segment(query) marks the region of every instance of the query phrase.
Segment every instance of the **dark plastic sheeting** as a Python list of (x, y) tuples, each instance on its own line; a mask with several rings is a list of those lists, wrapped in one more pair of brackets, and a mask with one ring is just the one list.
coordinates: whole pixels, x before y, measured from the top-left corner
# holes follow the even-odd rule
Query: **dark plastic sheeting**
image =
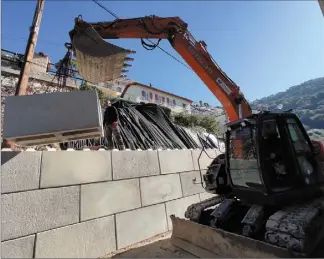
[[(199, 148), (203, 146), (207, 148), (218, 148), (211, 140), (202, 135), (198, 135), (199, 143), (196, 142), (189, 133), (188, 133), (180, 126), (173, 124), (170, 119), (170, 109), (153, 104), (135, 104), (124, 101), (118, 101), (113, 104), (118, 110), (119, 114), (119, 124), (120, 132), (126, 148), (133, 150), (140, 149), (144, 150), (151, 149), (182, 149)], [(107, 143), (106, 138), (102, 138), (98, 139), (92, 139), (76, 141), (62, 144), (62, 149), (71, 148), (78, 150), (87, 147), (95, 146), (105, 148)], [(114, 148), (118, 148), (114, 139)]]

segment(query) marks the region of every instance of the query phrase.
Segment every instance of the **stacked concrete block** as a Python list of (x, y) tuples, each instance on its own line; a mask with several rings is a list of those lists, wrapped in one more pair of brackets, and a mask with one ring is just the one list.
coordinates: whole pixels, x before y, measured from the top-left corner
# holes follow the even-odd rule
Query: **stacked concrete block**
[(1, 194), (2, 224), (2, 230), (1, 232), (2, 240), (12, 239), (59, 227), (79, 222), (79, 187), (77, 186), (70, 187), (54, 188), (42, 190), (37, 190), (24, 192), (5, 194)]
[(113, 162), (112, 166), (113, 174), (113, 179), (116, 180), (131, 178), (141, 177), (155, 175), (160, 175), (160, 170), (159, 163), (157, 151), (151, 151), (124, 151), (112, 152), (112, 158)]
[(166, 213), (164, 204), (159, 204), (151, 206), (131, 211), (122, 213), (116, 215), (117, 245), (118, 249), (131, 245), (161, 233), (168, 231)]
[(158, 151), (159, 157), (161, 172), (161, 174), (179, 173), (180, 172), (190, 171), (194, 170), (193, 160), (192, 157), (191, 150), (166, 150), (162, 151)]
[[(180, 173), (180, 176), (183, 194), (185, 197), (188, 196), (199, 193), (204, 192), (204, 190), (202, 186), (200, 171), (190, 171), (192, 172), (188, 172)], [(205, 170), (201, 172), (202, 174), (205, 173)]]
[(6, 193), (39, 189), (40, 172), (41, 156), (41, 152), (1, 152), (1, 193)]
[(1, 258), (33, 258), (34, 253), (34, 249), (35, 235), (31, 235), (25, 237), (19, 238), (12, 240), (1, 242)]
[(172, 175), (166, 175), (156, 176), (141, 178), (140, 181), (141, 190), (142, 198), (142, 205), (145, 206), (164, 202), (169, 200), (176, 199), (182, 197), (182, 191), (181, 187), (180, 178), (178, 174)]
[(2, 184), (1, 208), (2, 218), (2, 257), (9, 258), (38, 258), (51, 257), (55, 258), (80, 257), (98, 257), (136, 243), (153, 236), (171, 230), (172, 226), (169, 217), (173, 214), (183, 218), (187, 206), (213, 196), (205, 193), (201, 185), (199, 172), (195, 166), (194, 157), (198, 150), (172, 150), (166, 151), (85, 151), (2, 152), (2, 170), (1, 174)]
[(84, 257), (96, 258), (108, 253), (116, 250), (116, 241), (114, 231), (115, 230), (114, 215), (102, 218), (76, 224), (44, 232), (37, 234), (37, 239), (35, 251), (35, 258), (71, 258), (73, 257), (78, 258), (86, 258)]
[(166, 202), (166, 210), (168, 222), (168, 229), (170, 230), (172, 229), (172, 225), (170, 217), (172, 215), (174, 215), (178, 217), (183, 218), (187, 208), (188, 207), (191, 205), (200, 201), (199, 195), (197, 194), (195, 195), (194, 195), (178, 199), (172, 201)]
[(41, 188), (46, 188), (56, 186), (62, 186), (98, 182), (112, 180), (111, 161), (111, 152), (107, 151), (103, 152), (87, 152), (79, 151), (67, 152), (61, 151), (59, 152), (45, 152), (43, 153), (41, 169)]
[(96, 183), (84, 185), (81, 186), (81, 221), (100, 217), (134, 209), (141, 207), (141, 201), (139, 183), (139, 179), (127, 179), (127, 180), (104, 182), (102, 183)]
[(199, 164), (201, 170), (203, 169), (207, 169), (207, 168), (218, 154), (219, 153), (218, 150), (212, 149), (207, 149), (203, 150), (197, 149), (196, 150), (192, 150), (192, 155), (194, 167), (194, 170), (199, 170)]

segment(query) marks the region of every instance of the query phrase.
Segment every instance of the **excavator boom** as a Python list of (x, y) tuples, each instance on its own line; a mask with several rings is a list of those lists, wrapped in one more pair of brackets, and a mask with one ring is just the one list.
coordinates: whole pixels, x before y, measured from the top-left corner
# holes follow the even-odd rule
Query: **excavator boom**
[[(144, 17), (131, 19), (118, 19), (112, 22), (88, 23), (76, 17), (74, 29), (70, 33), (71, 40), (77, 56), (77, 59), (81, 61), (81, 70), (83, 65), (88, 68), (83, 68), (84, 74), (88, 74), (93, 63), (100, 64), (101, 71), (97, 69), (93, 72), (95, 76), (85, 76), (89, 78), (96, 78), (99, 83), (105, 81), (105, 76), (112, 68), (110, 59), (113, 55), (117, 55), (118, 50), (112, 51), (113, 46), (102, 39), (116, 39), (123, 38), (142, 39), (143, 46), (153, 48), (157, 46), (145, 43), (144, 38), (159, 39), (167, 39), (173, 47), (199, 77), (222, 104), (230, 121), (236, 120), (249, 115), (252, 113), (250, 106), (244, 97), (239, 88), (222, 70), (213, 59), (206, 49), (206, 44), (202, 41), (196, 41), (187, 28), (189, 26), (178, 17), (163, 18), (155, 16)], [(105, 63), (102, 59), (107, 56)], [(118, 72), (121, 69), (119, 64)], [(119, 49), (119, 54), (123, 51)], [(121, 55), (120, 60), (124, 57)], [(125, 49), (124, 53), (128, 52)], [(80, 70), (80, 74), (83, 76)], [(88, 60), (88, 62), (83, 61)]]

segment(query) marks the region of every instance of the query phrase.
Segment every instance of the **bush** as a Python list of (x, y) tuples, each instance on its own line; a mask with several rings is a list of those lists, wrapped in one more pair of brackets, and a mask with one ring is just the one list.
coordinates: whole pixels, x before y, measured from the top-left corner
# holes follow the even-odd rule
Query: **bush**
[(219, 127), (219, 123), (214, 116), (208, 115), (191, 114), (181, 113), (176, 113), (172, 115), (174, 123), (186, 127), (196, 127), (196, 126), (204, 128), (209, 133), (221, 134)]
[(90, 86), (84, 81), (83, 81), (79, 88), (80, 91), (97, 91), (98, 95), (98, 97), (100, 101), (101, 104), (104, 104), (105, 98), (103, 92), (99, 89), (98, 89), (95, 87)]

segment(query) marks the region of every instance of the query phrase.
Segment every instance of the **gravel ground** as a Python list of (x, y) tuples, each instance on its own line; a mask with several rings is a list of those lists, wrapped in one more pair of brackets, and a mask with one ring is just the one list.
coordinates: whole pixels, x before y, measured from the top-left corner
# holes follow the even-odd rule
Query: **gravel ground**
[(100, 258), (160, 258), (197, 258), (197, 257), (172, 245), (170, 240), (171, 232), (168, 232), (143, 241), (134, 245), (121, 249), (113, 253), (108, 254)]

